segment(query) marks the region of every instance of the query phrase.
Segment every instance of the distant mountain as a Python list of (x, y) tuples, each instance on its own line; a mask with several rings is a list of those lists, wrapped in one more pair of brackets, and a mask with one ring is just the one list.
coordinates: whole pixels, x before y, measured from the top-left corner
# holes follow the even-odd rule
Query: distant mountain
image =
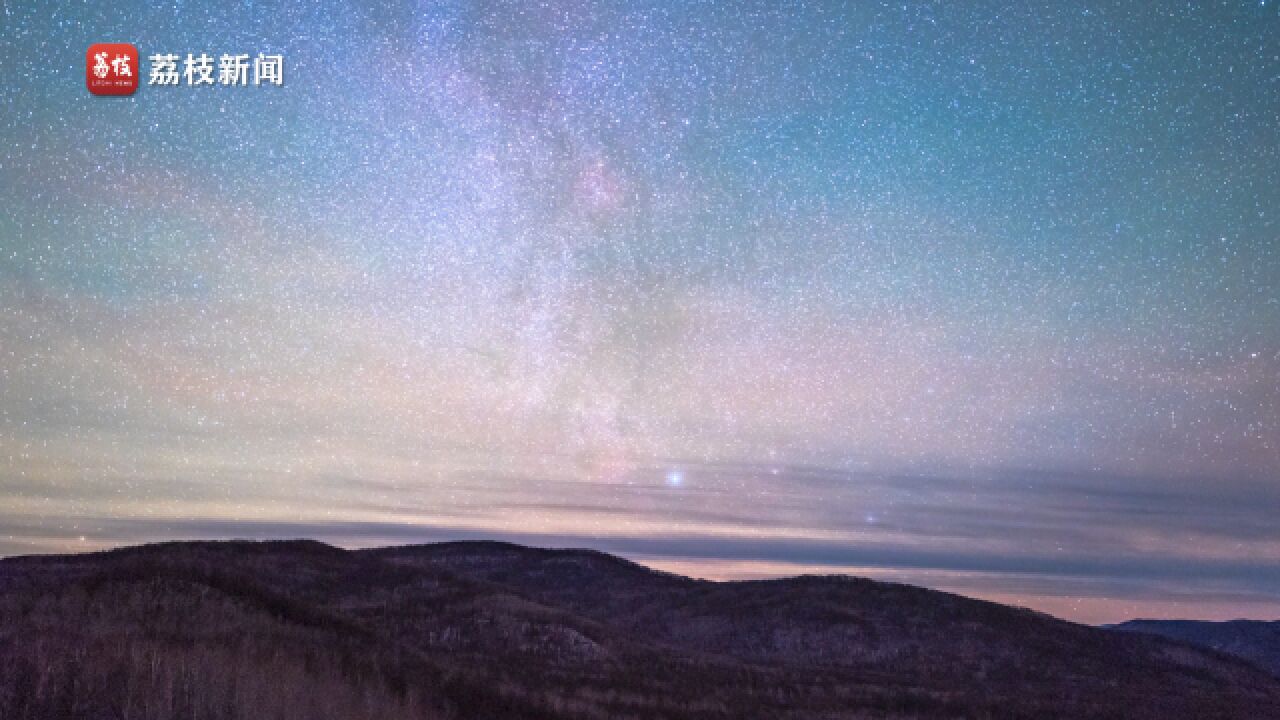
[(139, 720), (272, 718), (276, 720), (643, 718), (689, 719), (1035, 718), (1280, 718), (1280, 680), (1231, 656), (1148, 635), (1085, 627), (1020, 609), (907, 586), (843, 577), (804, 577), (767, 581), (716, 583), (662, 573), (601, 553), (584, 550), (544, 550), (499, 543), (453, 543), (348, 552), (312, 541), (160, 544), (85, 555), (0, 559), (0, 719), (21, 720), (68, 718)]
[(1137, 619), (1113, 626), (1117, 630), (1154, 634), (1244, 658), (1280, 677), (1280, 621), (1269, 621), (1238, 620), (1223, 622), (1180, 620), (1153, 620)]

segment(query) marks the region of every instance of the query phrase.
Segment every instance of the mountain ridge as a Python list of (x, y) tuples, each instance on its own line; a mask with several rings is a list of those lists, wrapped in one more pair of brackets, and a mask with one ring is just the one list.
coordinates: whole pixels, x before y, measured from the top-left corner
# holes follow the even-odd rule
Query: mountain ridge
[(1138, 618), (1111, 626), (1115, 631), (1148, 633), (1241, 657), (1280, 677), (1280, 620), (1269, 621), (1246, 619), (1238, 619), (1223, 621), (1210, 621), (1179, 619), (1152, 619)]
[[(544, 549), (486, 540), (352, 550), (302, 540), (162, 543), (77, 555), (0, 558), (0, 716), (22, 720), (50, 717), (252, 717), (270, 707), (280, 718), (643, 718), (1280, 717), (1280, 680), (1232, 656), (1150, 636), (1090, 628), (1031, 611), (910, 586), (839, 575), (724, 582), (686, 578), (590, 549)], [(265, 686), (260, 677), (292, 678), (286, 691)], [(102, 667), (79, 653), (93, 647)]]

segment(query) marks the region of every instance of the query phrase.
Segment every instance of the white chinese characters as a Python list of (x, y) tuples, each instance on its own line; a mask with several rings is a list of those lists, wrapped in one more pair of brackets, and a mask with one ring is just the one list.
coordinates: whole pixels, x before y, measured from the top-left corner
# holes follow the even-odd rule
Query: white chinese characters
[(117, 55), (111, 62), (112, 67), (116, 76), (121, 77), (132, 77), (133, 74), (130, 65), (130, 57), (126, 55)]
[(177, 85), (179, 81), (179, 75), (177, 69), (178, 56), (174, 54), (158, 54), (150, 56), (151, 70), (149, 80), (149, 85)]
[(109, 67), (106, 59), (108, 56), (108, 52), (99, 52), (94, 54), (95, 62), (93, 69), (94, 75), (99, 78), (106, 78), (109, 72), (113, 72), (116, 77), (132, 77), (132, 73), (129, 56), (121, 54), (112, 59)]
[[(250, 71), (252, 71), (252, 85), (284, 85), (284, 60), (282, 55), (268, 55), (259, 53), (250, 64), (250, 54), (222, 54), (215, 63), (215, 57), (202, 52), (198, 54), (187, 53), (184, 58), (172, 53), (158, 53), (150, 56), (151, 65), (148, 85), (173, 86), (184, 84), (191, 86), (213, 85), (230, 86), (244, 86), (250, 84)], [(125, 73), (129, 72), (126, 64)]]
[(254, 84), (267, 83), (277, 85), (283, 85), (283, 57), (279, 55), (268, 56), (259, 54), (254, 63)]
[(206, 54), (202, 53), (197, 57), (188, 54), (184, 63), (184, 74), (187, 85), (210, 85), (214, 84), (213, 70), (214, 72), (213, 58)]
[(249, 55), (245, 54), (235, 55), (224, 55), (220, 57), (219, 68), (219, 83), (223, 85), (247, 85)]

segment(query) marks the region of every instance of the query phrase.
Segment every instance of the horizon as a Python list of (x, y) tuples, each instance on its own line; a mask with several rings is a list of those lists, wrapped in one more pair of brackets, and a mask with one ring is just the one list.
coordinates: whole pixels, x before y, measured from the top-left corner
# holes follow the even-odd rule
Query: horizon
[(482, 537), (448, 538), (385, 544), (341, 544), (304, 536), (263, 538), (239, 537), (160, 539), (128, 544), (0, 556), (0, 560), (6, 559), (72, 556), (128, 550), (146, 547), (191, 544), (273, 544), (312, 543), (347, 552), (446, 545), (502, 545), (520, 549), (553, 552), (591, 552), (626, 561), (650, 570), (711, 582), (738, 582), (784, 580), (802, 577), (841, 577), (901, 584), (993, 602), (1012, 607), (1034, 610), (1057, 618), (1090, 626), (1107, 627), (1130, 621), (1241, 622), (1280, 623), (1280, 615), (1272, 617), (1186, 617), (1174, 615), (1154, 617), (1135, 616), (1116, 619), (1104, 614), (1091, 618), (1090, 613), (1113, 612), (1114, 608), (1103, 609), (1072, 607), (1074, 618), (1055, 612), (1050, 608), (1019, 604), (1016, 599), (927, 585), (875, 568), (860, 568), (861, 573), (839, 566), (795, 566), (790, 573), (771, 574), (751, 562), (742, 568), (725, 570), (723, 564), (676, 557), (645, 555), (629, 555), (622, 551), (609, 551), (586, 545), (534, 545), (535, 538), (506, 539), (499, 537)]
[[(0, 360), (0, 555), (65, 552), (187, 537), (306, 535), (341, 546), (418, 537), (556, 538), (704, 577), (784, 576), (820, 568), (961, 593), (1094, 624), (1136, 618), (1280, 618), (1280, 36), (1280, 3), (1025, 5), (613, 2), (468, 3), (155, 5), (134, 0), (97, 8), (4, 3), (0, 52)], [(281, 83), (148, 85), (148, 57), (168, 53), (281, 57)], [(86, 48), (105, 41), (137, 45), (141, 85), (132, 96), (95, 97), (86, 84)]]

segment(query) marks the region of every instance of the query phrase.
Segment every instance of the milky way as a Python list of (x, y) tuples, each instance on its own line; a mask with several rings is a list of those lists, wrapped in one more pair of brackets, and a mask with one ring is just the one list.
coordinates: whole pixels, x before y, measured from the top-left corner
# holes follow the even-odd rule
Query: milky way
[[(350, 546), (477, 536), (596, 547), (711, 578), (845, 571), (947, 588), (1096, 622), (1137, 615), (1280, 616), (1280, 15), (1271, 3), (1013, 3), (979, 9), (967, 3), (424, 3), (374, 10), (331, 4), (125, 2), (73, 8), (4, 0), (0, 35), (0, 554), (88, 549), (163, 538), (311, 536)], [(93, 97), (85, 90), (85, 49), (93, 42), (133, 42), (142, 53), (282, 54), (283, 86), (141, 87), (133, 97)]]

